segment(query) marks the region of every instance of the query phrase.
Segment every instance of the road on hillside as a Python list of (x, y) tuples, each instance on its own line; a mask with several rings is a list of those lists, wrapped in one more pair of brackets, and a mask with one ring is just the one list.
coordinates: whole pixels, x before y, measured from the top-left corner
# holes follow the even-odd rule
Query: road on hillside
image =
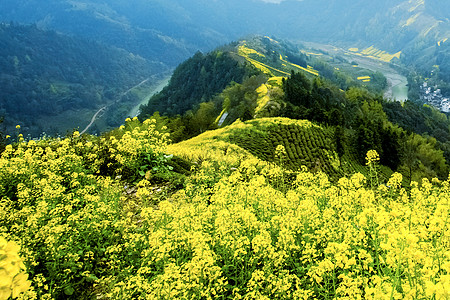
[[(139, 87), (149, 81), (152, 78), (147, 78), (134, 86), (125, 91), (118, 97), (116, 101), (112, 103), (102, 107), (95, 113), (90, 122), (90, 123), (79, 133), (82, 134), (88, 131), (89, 129), (94, 123), (98, 117), (100, 113), (106, 111), (107, 108), (113, 105), (118, 103), (122, 97), (123, 97), (134, 89)], [(165, 78), (165, 79), (160, 81), (162, 82), (158, 84), (152, 92), (152, 94), (156, 94), (155, 93), (160, 91), (167, 83), (169, 79)], [(161, 86), (164, 82), (164, 86), (161, 87)], [(148, 95), (146, 98), (147, 99)], [(139, 108), (140, 104), (138, 107)]]

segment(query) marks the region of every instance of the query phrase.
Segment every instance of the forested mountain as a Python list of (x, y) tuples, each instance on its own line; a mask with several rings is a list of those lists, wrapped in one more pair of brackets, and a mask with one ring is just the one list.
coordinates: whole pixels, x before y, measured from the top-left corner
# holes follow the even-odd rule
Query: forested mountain
[(148, 1), (144, 0), (130, 1), (111, 1), (89, 0), (85, 1), (51, 0), (43, 2), (35, 0), (27, 1), (0, 0), (1, 9), (0, 19), (6, 22), (13, 21), (28, 24), (36, 23), (39, 28), (56, 30), (64, 33), (88, 38), (121, 48), (154, 61), (159, 61), (174, 67), (199, 49), (210, 49), (228, 40), (220, 33), (196, 23), (198, 20), (191, 20), (182, 7), (171, 1)]
[[(78, 124), (73, 121), (81, 108), (94, 111), (119, 99), (124, 91), (166, 68), (163, 64), (150, 62), (143, 58), (129, 53), (123, 50), (95, 42), (73, 37), (66, 36), (52, 31), (43, 31), (33, 26), (0, 24), (0, 115), (5, 118), (8, 133), (15, 132), (11, 129), (18, 124), (22, 126), (25, 134), (39, 135), (43, 131), (50, 131), (62, 133), (85, 124)], [(68, 120), (63, 124), (46, 124), (45, 117), (65, 114)]]
[[(323, 0), (283, 1), (279, 4), (269, 3), (258, 0), (218, 0), (214, 1), (200, 0), (183, 0), (163, 1), (159, 0), (113, 1), (85, 0), (79, 1), (53, 0), (43, 3), (37, 0), (27, 1), (1, 0), (2, 9), (0, 19), (29, 23), (36, 23), (40, 26), (97, 39), (145, 56), (157, 57), (164, 62), (178, 62), (198, 49), (210, 49), (221, 43), (239, 38), (246, 34), (268, 34), (285, 38), (332, 43), (348, 46), (368, 47), (373, 45), (380, 49), (394, 53), (401, 51), (411, 59), (415, 59), (431, 48), (435, 49), (436, 43), (450, 36), (450, 26), (449, 22), (450, 8), (447, 1), (413, 0), (384, 0), (368, 2), (344, 0)], [(160, 57), (153, 54), (163, 51)]]
[[(375, 149), (381, 156), (380, 162), (391, 171), (399, 171), (409, 180), (423, 176), (447, 176), (450, 159), (450, 122), (447, 116), (436, 109), (409, 101), (402, 103), (382, 97), (388, 87), (383, 74), (360, 67), (340, 56), (333, 56), (296, 44), (267, 37), (255, 36), (226, 46), (205, 55), (198, 53), (177, 68), (168, 86), (151, 98), (148, 104), (142, 108), (140, 119), (152, 117), (166, 124), (174, 142), (190, 138), (207, 130), (232, 124), (238, 119), (247, 120), (269, 117), (286, 117), (292, 119), (306, 119), (330, 128), (330, 137), (342, 162), (346, 161), (352, 166), (363, 163), (368, 150)], [(264, 149), (270, 149), (266, 135), (249, 132), (240, 136), (236, 136), (232, 141), (256, 155), (268, 159)], [(300, 145), (287, 151), (295, 169), (300, 163), (301, 149), (310, 145)], [(313, 154), (304, 163), (314, 168), (316, 159), (320, 161), (326, 158), (315, 158)], [(288, 134), (284, 145), (289, 148), (297, 139)], [(223, 78), (223, 85), (208, 84), (217, 77)], [(261, 138), (265, 140), (260, 146), (256, 141)]]

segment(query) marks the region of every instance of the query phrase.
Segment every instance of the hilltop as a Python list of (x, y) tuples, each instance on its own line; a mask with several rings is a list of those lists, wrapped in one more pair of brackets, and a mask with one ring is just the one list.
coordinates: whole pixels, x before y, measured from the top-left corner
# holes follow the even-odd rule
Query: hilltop
[[(302, 165), (326, 172), (332, 179), (361, 170), (367, 150), (374, 149), (380, 154), (384, 177), (388, 178), (393, 171), (401, 172), (405, 179), (437, 176), (445, 178), (448, 170), (448, 162), (450, 157), (448, 117), (434, 108), (409, 101), (399, 102), (382, 97), (388, 87), (386, 78), (379, 72), (367, 69), (352, 62), (351, 57), (336, 56), (297, 44), (262, 36), (257, 36), (236, 42), (206, 54), (197, 54), (177, 68), (167, 87), (150, 99), (149, 104), (142, 107), (140, 119), (154, 118), (167, 126), (174, 142), (185, 140), (198, 135), (206, 130), (225, 127), (235, 122), (251, 120), (253, 130), (236, 131), (230, 135), (220, 131), (214, 140), (222, 140), (221, 133), (228, 137), (226, 141), (236, 144), (263, 160), (272, 159), (273, 151), (279, 143), (287, 150), (289, 168), (294, 170)], [(321, 129), (319, 134), (312, 133), (310, 141), (303, 141), (296, 129), (283, 126), (279, 128), (268, 125), (258, 130), (259, 119), (268, 117), (283, 117), (292, 119), (313, 121)], [(236, 80), (223, 81), (222, 86), (208, 84), (212, 78), (224, 78), (222, 74), (239, 74)], [(228, 68), (216, 68), (218, 61), (227, 61)], [(405, 155), (406, 150), (413, 154), (409, 156)], [(202, 140), (200, 135), (195, 140)]]

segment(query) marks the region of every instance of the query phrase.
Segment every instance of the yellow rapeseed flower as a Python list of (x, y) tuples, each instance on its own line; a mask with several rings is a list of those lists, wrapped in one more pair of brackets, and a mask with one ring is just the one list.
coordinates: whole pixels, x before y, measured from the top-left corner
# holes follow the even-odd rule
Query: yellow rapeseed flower
[(380, 159), (378, 154), (376, 150), (369, 150), (366, 155), (366, 165), (370, 165), (370, 164), (378, 162)]

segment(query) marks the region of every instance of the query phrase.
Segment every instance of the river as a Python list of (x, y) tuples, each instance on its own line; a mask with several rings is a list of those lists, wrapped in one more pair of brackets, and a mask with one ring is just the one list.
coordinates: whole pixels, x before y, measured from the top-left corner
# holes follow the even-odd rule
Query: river
[(388, 99), (395, 99), (398, 101), (404, 101), (408, 99), (408, 82), (406, 77), (401, 74), (388, 63), (378, 60), (363, 56), (356, 55), (352, 52), (334, 46), (310, 42), (304, 42), (303, 44), (314, 49), (319, 49), (327, 52), (333, 55), (340, 55), (349, 58), (349, 61), (354, 61), (358, 63), (359, 67), (368, 69), (372, 71), (377, 71), (382, 73), (386, 77), (388, 85), (383, 96)]
[(142, 98), (141, 102), (131, 109), (130, 113), (128, 114), (131, 116), (136, 116), (139, 114), (140, 106), (146, 104), (148, 104), (149, 99), (154, 95), (159, 92), (169, 83), (171, 76), (172, 75), (170, 75), (156, 81), (155, 82), (154, 86), (151, 88), (146, 96)]
[(376, 60), (370, 58), (358, 56), (353, 56), (352, 60), (358, 63), (359, 67), (368, 69), (372, 71), (377, 71), (382, 73), (386, 77), (388, 85), (384, 95), (385, 99), (395, 99), (398, 101), (406, 101), (408, 98), (408, 82), (406, 77), (401, 74), (387, 63)]

